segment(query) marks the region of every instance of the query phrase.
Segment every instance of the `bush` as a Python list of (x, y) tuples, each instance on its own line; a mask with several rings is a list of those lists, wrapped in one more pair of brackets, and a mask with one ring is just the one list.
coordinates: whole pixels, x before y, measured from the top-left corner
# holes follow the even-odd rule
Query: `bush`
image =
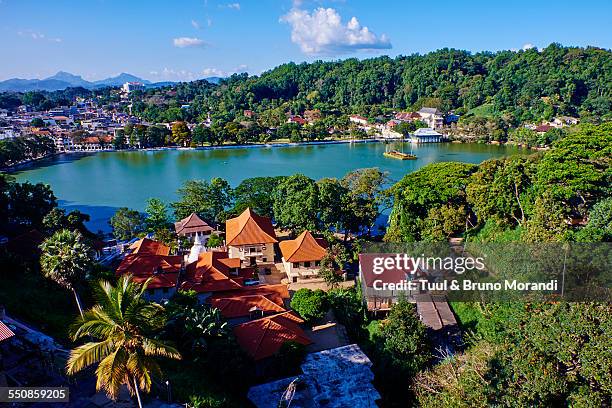
[(294, 295), (291, 301), (291, 306), (302, 318), (308, 322), (312, 322), (320, 319), (324, 317), (329, 308), (329, 305), (326, 293), (320, 289), (314, 290), (304, 288), (297, 291)]

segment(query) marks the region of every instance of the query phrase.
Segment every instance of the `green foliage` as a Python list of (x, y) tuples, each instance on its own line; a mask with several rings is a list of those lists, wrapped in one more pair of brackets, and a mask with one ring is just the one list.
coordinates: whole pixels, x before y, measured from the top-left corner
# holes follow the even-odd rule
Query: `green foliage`
[(389, 365), (405, 375), (412, 376), (422, 369), (431, 358), (430, 347), (427, 341), (426, 328), (420, 320), (417, 314), (415, 305), (403, 300), (399, 300), (392, 308), (387, 319), (380, 324), (380, 332), (376, 335), (381, 345), (380, 353)]
[(161, 305), (145, 301), (143, 297), (147, 285), (140, 285), (125, 276), (119, 278), (116, 287), (102, 280), (95, 289), (96, 305), (86, 311), (82, 317), (76, 321), (71, 329), (73, 342), (87, 338), (88, 342), (71, 350), (66, 369), (68, 375), (74, 375), (92, 365), (96, 364), (97, 387), (105, 392), (111, 399), (116, 399), (122, 387), (126, 386), (132, 396), (140, 391), (149, 392), (153, 383), (152, 376), (161, 377), (161, 368), (156, 360), (161, 357), (179, 360), (181, 356), (175, 349), (153, 336), (164, 327), (165, 319), (164, 309)]
[[(391, 192), (395, 198), (394, 206), (390, 219), (390, 223), (386, 239), (391, 240), (413, 241), (424, 238), (424, 225), (432, 225), (445, 213), (452, 213), (455, 218), (459, 214), (465, 214), (466, 210), (460, 208), (466, 205), (466, 190), (470, 177), (477, 167), (470, 164), (451, 162), (431, 164), (405, 176), (401, 181), (392, 187)], [(442, 229), (441, 235), (457, 233), (465, 222), (460, 224), (455, 220)], [(437, 208), (440, 213), (431, 212), (433, 208)], [(444, 205), (446, 210), (441, 210)]]
[(89, 215), (81, 213), (79, 210), (74, 210), (67, 214), (64, 209), (54, 208), (43, 218), (43, 224), (45, 231), (51, 234), (62, 229), (73, 230), (77, 230), (84, 235), (91, 235), (83, 223), (90, 221)]
[(311, 323), (323, 318), (329, 309), (329, 306), (326, 293), (320, 289), (314, 290), (304, 288), (298, 290), (293, 296), (291, 300), (291, 308), (295, 310), (304, 320)]
[(319, 229), (318, 214), (319, 207), (318, 196), (318, 186), (313, 180), (301, 174), (297, 174), (286, 178), (278, 184), (274, 192), (274, 200), (273, 207), (275, 220), (279, 226), (297, 233), (307, 229), (315, 231)]
[(177, 144), (183, 146), (189, 146), (191, 142), (191, 132), (186, 123), (182, 121), (176, 121), (172, 126), (171, 132), (172, 136), (172, 141)]
[(233, 213), (239, 214), (249, 207), (258, 215), (270, 218), (274, 218), (274, 212), (273, 208), (274, 200), (273, 194), (278, 184), (286, 178), (282, 176), (275, 177), (256, 177), (243, 180), (233, 191), (235, 202)]
[(188, 180), (177, 192), (180, 200), (171, 204), (176, 219), (182, 219), (193, 213), (210, 222), (215, 221), (223, 221), (223, 213), (231, 205), (233, 198), (233, 192), (227, 181), (221, 178), (215, 177), (209, 182), (201, 180)]
[(126, 207), (123, 207), (118, 209), (109, 221), (109, 223), (113, 230), (113, 235), (120, 240), (129, 240), (144, 231), (145, 225), (145, 220), (143, 215), (136, 210), (132, 210)]
[(211, 234), (207, 242), (207, 246), (210, 247), (215, 247), (222, 246), (224, 241), (223, 237), (221, 235), (215, 234)]
[(168, 209), (165, 203), (160, 200), (156, 198), (151, 198), (147, 201), (147, 205), (145, 209), (145, 225), (148, 232), (157, 233), (158, 231), (166, 229), (170, 223), (168, 215)]
[(28, 136), (4, 139), (0, 141), (0, 168), (12, 166), (23, 162), (48, 156), (55, 153), (55, 146), (53, 141), (50, 137)]
[(93, 264), (92, 253), (92, 249), (83, 241), (83, 237), (80, 232), (67, 230), (63, 229), (58, 231), (44, 241), (40, 246), (41, 252), (41, 269), (45, 277), (50, 279), (67, 289), (74, 290), (80, 283), (84, 282)]
[(458, 312), (463, 324), (470, 309), (476, 310), (474, 316), (476, 341), (466, 352), (418, 376), (414, 384), (419, 404), (426, 407), (453, 406), (489, 406), (493, 405), (512, 406), (603, 406), (612, 391), (612, 353), (608, 345), (612, 325), (610, 304), (567, 303), (547, 304), (499, 304), (463, 305), (463, 310)]

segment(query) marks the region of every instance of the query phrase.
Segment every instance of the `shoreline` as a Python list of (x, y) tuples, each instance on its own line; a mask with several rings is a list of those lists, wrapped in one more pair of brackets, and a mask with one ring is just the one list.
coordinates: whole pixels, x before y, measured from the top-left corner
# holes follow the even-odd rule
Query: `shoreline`
[[(135, 149), (105, 149), (89, 151), (71, 151), (57, 152), (50, 155), (30, 160), (0, 169), (0, 172), (12, 173), (20, 171), (34, 165), (38, 162), (58, 156), (63, 155), (91, 155), (104, 152), (148, 152), (172, 150), (182, 150), (186, 151), (197, 150), (223, 150), (240, 149), (263, 148), (274, 148), (325, 145), (346, 144), (361, 144), (374, 143), (397, 142), (411, 142), (405, 138), (403, 140), (398, 138), (391, 139), (387, 138), (370, 138), (368, 139), (352, 139), (324, 140), (308, 142), (282, 142), (222, 145), (216, 145), (191, 147), (169, 146)], [(447, 138), (447, 141), (437, 143), (472, 144), (482, 144), (500, 146), (511, 146), (522, 149), (537, 150), (544, 150), (547, 148), (542, 148), (528, 147), (523, 145), (511, 143), (488, 142), (484, 143), (455, 140), (451, 140)]]

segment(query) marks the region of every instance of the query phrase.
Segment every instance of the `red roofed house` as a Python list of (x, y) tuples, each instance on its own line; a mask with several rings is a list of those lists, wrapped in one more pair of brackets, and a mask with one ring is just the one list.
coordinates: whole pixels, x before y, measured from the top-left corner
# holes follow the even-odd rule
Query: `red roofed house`
[(133, 280), (138, 283), (143, 283), (149, 279), (151, 279), (148, 285), (146, 295), (149, 300), (158, 301), (170, 298), (176, 291), (179, 279), (183, 266), (183, 256), (169, 256), (170, 248), (161, 243), (147, 238), (143, 238), (130, 246), (131, 253), (127, 253), (116, 270), (117, 277), (126, 274), (133, 274)]
[(324, 239), (318, 238), (314, 238), (309, 231), (305, 231), (295, 239), (283, 241), (279, 243), (280, 250), (282, 254), (282, 260), (288, 277), (291, 282), (296, 282), (300, 279), (316, 277), (320, 269), (321, 261), (325, 255), (328, 244)]
[(213, 307), (218, 309), (223, 317), (230, 320), (230, 324), (242, 323), (255, 318), (260, 318), (268, 315), (286, 312), (282, 297), (279, 301), (272, 293), (268, 295), (264, 294), (242, 295), (232, 297), (214, 298), (212, 297), (208, 299), (208, 303)]
[(241, 268), (241, 261), (237, 258), (229, 258), (227, 252), (215, 251), (200, 253), (197, 261), (189, 264), (186, 267), (185, 278), (180, 287), (183, 290), (192, 290), (196, 292), (201, 301), (205, 299), (215, 292), (223, 292), (239, 290), (244, 287), (244, 280), (248, 278), (253, 278), (254, 274), (254, 270), (250, 268)]
[(213, 228), (211, 227), (196, 214), (192, 213), (187, 217), (179, 221), (175, 222), (175, 232), (180, 236), (185, 236), (191, 239), (196, 238), (194, 237), (199, 234), (204, 244), (205, 244), (213, 230)]
[(312, 342), (298, 325), (304, 321), (290, 312), (286, 312), (263, 318), (238, 325), (234, 329), (234, 333), (240, 346), (256, 361), (271, 357), (277, 353), (285, 342), (296, 342), (305, 345), (313, 344)]
[(421, 115), (419, 113), (415, 112), (399, 112), (395, 115), (395, 119), (403, 121), (413, 122), (412, 121), (420, 120), (421, 119)]
[(538, 133), (544, 133), (552, 129), (553, 127), (547, 124), (543, 124), (536, 127), (535, 130)]
[(260, 263), (273, 263), (275, 254), (274, 249), (274, 245), (277, 241), (275, 232), (270, 219), (256, 215), (249, 207), (242, 214), (235, 218), (226, 220), (226, 244), (230, 258), (239, 258), (249, 266), (254, 266)]
[(287, 121), (287, 123), (297, 123), (301, 125), (305, 125), (307, 122), (305, 119), (298, 115), (290, 115)]

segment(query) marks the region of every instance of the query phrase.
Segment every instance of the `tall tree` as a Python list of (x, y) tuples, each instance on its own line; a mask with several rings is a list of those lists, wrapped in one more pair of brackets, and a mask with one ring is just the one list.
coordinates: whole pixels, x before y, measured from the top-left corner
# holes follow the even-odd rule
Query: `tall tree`
[(279, 183), (274, 193), (274, 218), (280, 227), (288, 229), (295, 233), (305, 230), (319, 230), (318, 212), (319, 208), (318, 193), (318, 187), (314, 180), (300, 174), (296, 174), (288, 177)]
[(94, 292), (97, 304), (84, 313), (83, 317), (76, 322), (71, 331), (73, 341), (85, 338), (95, 339), (73, 349), (67, 362), (67, 373), (73, 375), (94, 364), (98, 364), (96, 371), (96, 389), (105, 391), (112, 399), (117, 399), (122, 385), (126, 385), (131, 394), (137, 396), (138, 406), (143, 408), (139, 391), (150, 392), (153, 375), (161, 376), (161, 370), (156, 359), (162, 357), (179, 360), (181, 356), (177, 350), (154, 337), (165, 326), (165, 311), (161, 305), (145, 301), (144, 296), (148, 281), (143, 285), (135, 284), (130, 276), (121, 276), (115, 286), (102, 280)]
[(80, 314), (83, 314), (81, 303), (77, 292), (78, 285), (84, 281), (93, 264), (92, 254), (92, 250), (83, 240), (81, 233), (77, 231), (64, 230), (58, 231), (43, 242), (40, 247), (41, 251), (41, 256), (40, 260), (42, 273), (45, 277), (54, 281), (59, 285), (73, 292)]
[(110, 218), (109, 223), (113, 230), (113, 234), (117, 239), (126, 240), (135, 236), (144, 230), (145, 224), (144, 216), (136, 210), (132, 210), (126, 207), (123, 207), (118, 209), (116, 213)]
[(168, 209), (165, 203), (160, 200), (156, 198), (150, 198), (147, 202), (145, 210), (146, 217), (145, 218), (145, 224), (149, 232), (155, 233), (163, 229), (167, 229), (170, 223), (168, 215)]

